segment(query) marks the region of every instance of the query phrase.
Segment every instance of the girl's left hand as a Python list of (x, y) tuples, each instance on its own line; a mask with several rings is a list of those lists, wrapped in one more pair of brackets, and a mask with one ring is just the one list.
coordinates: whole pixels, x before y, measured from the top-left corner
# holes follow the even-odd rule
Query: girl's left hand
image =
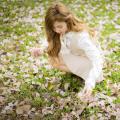
[(34, 48), (36, 47), (30, 49), (31, 54), (33, 57), (37, 57), (41, 55), (42, 53), (41, 49), (39, 48)]

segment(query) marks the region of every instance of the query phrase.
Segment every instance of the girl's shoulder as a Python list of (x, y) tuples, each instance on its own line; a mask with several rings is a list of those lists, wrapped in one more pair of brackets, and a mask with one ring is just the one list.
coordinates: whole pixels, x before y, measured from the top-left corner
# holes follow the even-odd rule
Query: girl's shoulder
[(65, 37), (72, 41), (72, 40), (77, 42), (76, 43), (77, 45), (79, 41), (81, 44), (83, 43), (86, 44), (91, 44), (92, 43), (96, 45), (96, 46), (100, 46), (100, 45), (99, 41), (98, 41), (94, 39), (92, 39), (94, 38), (90, 36), (88, 31), (84, 30), (85, 31), (74, 32), (76, 31), (71, 31), (67, 33), (66, 33)]
[(84, 30), (85, 31), (78, 31), (80, 32), (72, 31), (71, 31), (65, 34), (64, 36), (67, 37), (73, 37), (71, 38), (76, 37), (85, 36), (89, 36), (89, 33), (88, 32)]

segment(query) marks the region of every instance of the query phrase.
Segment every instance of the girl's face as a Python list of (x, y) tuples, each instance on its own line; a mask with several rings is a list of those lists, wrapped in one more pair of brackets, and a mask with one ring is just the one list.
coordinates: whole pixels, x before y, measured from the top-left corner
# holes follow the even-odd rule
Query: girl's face
[(62, 22), (61, 20), (61, 22), (57, 21), (55, 21), (53, 26), (54, 28), (53, 27), (54, 32), (55, 32), (62, 35), (66, 33), (68, 29), (67, 26), (66, 22)]

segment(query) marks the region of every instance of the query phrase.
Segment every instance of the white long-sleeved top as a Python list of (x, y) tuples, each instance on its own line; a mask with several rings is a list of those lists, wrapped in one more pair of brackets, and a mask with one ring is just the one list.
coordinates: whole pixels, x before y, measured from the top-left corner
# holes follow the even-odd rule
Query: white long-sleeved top
[[(85, 83), (88, 88), (89, 86), (94, 88), (95, 86), (95, 82), (98, 78), (102, 72), (103, 62), (102, 52), (100, 48), (100, 45), (95, 45), (92, 41), (92, 39), (87, 31), (79, 32), (74, 32), (73, 31), (66, 33), (62, 38), (62, 43), (61, 54), (65, 54), (63, 55), (65, 56), (72, 53), (72, 47), (74, 43), (74, 47), (76, 50), (74, 53), (74, 55), (78, 55), (79, 56), (80, 51), (83, 51), (83, 54), (82, 55), (86, 56), (90, 61), (92, 65), (91, 70), (90, 68), (88, 75), (86, 76), (88, 76), (85, 80), (86, 83)], [(64, 60), (66, 59), (64, 58), (63, 58)], [(69, 69), (69, 64), (68, 67)], [(83, 77), (84, 79), (84, 76)]]

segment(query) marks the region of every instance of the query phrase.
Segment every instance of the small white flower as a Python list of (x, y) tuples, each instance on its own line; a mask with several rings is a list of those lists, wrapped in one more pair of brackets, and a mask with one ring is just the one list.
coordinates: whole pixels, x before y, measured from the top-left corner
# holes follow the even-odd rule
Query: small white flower
[(33, 66), (34, 73), (38, 73), (38, 67), (34, 65)]

